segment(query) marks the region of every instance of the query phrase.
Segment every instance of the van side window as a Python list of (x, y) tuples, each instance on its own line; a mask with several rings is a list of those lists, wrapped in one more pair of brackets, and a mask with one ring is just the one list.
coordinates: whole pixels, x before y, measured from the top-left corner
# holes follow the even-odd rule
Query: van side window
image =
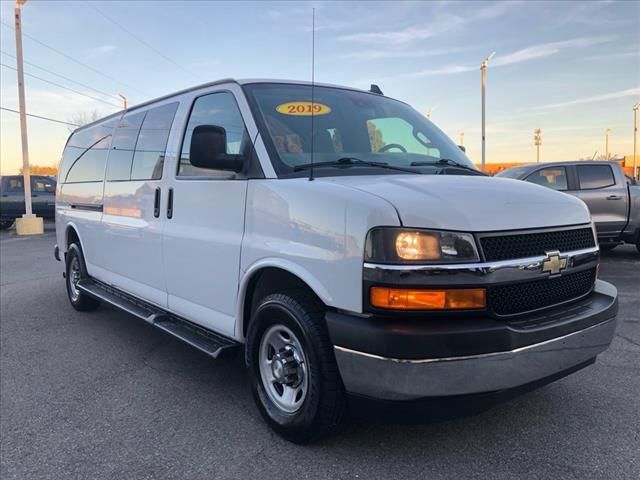
[(104, 170), (109, 147), (111, 141), (111, 137), (107, 136), (96, 143), (82, 153), (73, 163), (70, 167), (65, 179), (65, 183), (92, 182), (102, 182), (104, 178)]
[(535, 171), (526, 178), (526, 181), (561, 191), (566, 191), (568, 187), (567, 184), (567, 176), (565, 167), (552, 167)]
[(113, 130), (118, 119), (112, 119), (74, 132), (70, 137), (64, 150), (59, 170), (59, 178), (61, 183), (72, 182), (82, 182), (103, 181), (106, 158), (110, 147)]
[(220, 174), (228, 176), (230, 172), (207, 169), (202, 169), (191, 165), (189, 158), (190, 142), (194, 128), (201, 125), (215, 125), (225, 128), (228, 154), (237, 154), (245, 151), (250, 142), (240, 111), (232, 94), (228, 92), (221, 92), (207, 95), (197, 98), (193, 106), (183, 141), (177, 175), (182, 176), (212, 176)]
[(106, 177), (107, 181), (130, 180), (132, 163), (139, 132), (143, 122), (146, 112), (134, 112), (124, 116), (116, 128), (113, 139), (112, 148), (109, 154), (109, 159)]
[(131, 180), (156, 179), (160, 179), (162, 175), (165, 151), (169, 135), (176, 111), (179, 104), (178, 102), (166, 105), (148, 111), (143, 121), (135, 148), (135, 152), (131, 172)]
[(577, 165), (577, 170), (580, 189), (584, 190), (587, 189), (596, 189), (603, 188), (615, 185), (615, 181), (611, 167), (607, 165)]

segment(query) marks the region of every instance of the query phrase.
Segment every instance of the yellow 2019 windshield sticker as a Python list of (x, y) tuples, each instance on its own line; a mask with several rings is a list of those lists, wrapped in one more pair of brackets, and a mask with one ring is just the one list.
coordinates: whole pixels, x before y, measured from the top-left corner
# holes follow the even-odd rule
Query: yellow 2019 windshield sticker
[(328, 106), (317, 102), (297, 101), (299, 102), (290, 102), (281, 104), (276, 107), (277, 112), (286, 115), (303, 116), (320, 115), (324, 115), (330, 113), (332, 109)]

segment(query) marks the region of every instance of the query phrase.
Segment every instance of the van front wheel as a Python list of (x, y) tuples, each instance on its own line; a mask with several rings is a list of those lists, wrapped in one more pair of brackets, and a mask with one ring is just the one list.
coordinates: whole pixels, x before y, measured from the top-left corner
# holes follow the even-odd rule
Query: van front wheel
[(306, 443), (329, 434), (338, 428), (344, 415), (346, 404), (345, 395), (324, 319), (324, 306), (307, 292), (297, 290), (269, 295), (259, 301), (253, 313), (247, 335), (245, 360), (249, 370), (254, 397), (260, 412), (270, 426), (285, 439), (297, 443)]
[(66, 257), (66, 284), (68, 297), (73, 308), (79, 311), (92, 311), (97, 309), (100, 305), (100, 301), (90, 296), (78, 289), (77, 285), (79, 281), (88, 277), (82, 251), (76, 243), (70, 245)]

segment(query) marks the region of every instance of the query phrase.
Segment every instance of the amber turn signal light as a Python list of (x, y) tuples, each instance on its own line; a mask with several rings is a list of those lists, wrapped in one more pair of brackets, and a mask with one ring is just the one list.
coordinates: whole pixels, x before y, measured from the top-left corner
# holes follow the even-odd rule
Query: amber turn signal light
[(448, 310), (471, 309), (481, 309), (486, 307), (486, 292), (485, 288), (463, 289), (404, 289), (381, 287), (372, 287), (370, 291), (370, 299), (371, 305), (377, 308), (405, 310)]

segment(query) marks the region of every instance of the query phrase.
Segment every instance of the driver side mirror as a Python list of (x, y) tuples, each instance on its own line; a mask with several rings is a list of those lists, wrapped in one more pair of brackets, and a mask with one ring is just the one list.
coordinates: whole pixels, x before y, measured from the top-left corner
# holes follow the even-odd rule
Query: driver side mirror
[(50, 193), (55, 193), (56, 188), (55, 185), (49, 184), (45, 184), (44, 187), (45, 192)]
[(244, 164), (244, 157), (240, 155), (227, 154), (226, 151), (227, 142), (226, 137), (226, 132), (223, 127), (212, 125), (199, 125), (194, 130), (191, 139), (189, 154), (191, 164), (196, 167), (200, 168), (232, 171), (236, 173), (242, 171)]
[(466, 147), (462, 145), (458, 145), (458, 148), (462, 151), (466, 153)]

